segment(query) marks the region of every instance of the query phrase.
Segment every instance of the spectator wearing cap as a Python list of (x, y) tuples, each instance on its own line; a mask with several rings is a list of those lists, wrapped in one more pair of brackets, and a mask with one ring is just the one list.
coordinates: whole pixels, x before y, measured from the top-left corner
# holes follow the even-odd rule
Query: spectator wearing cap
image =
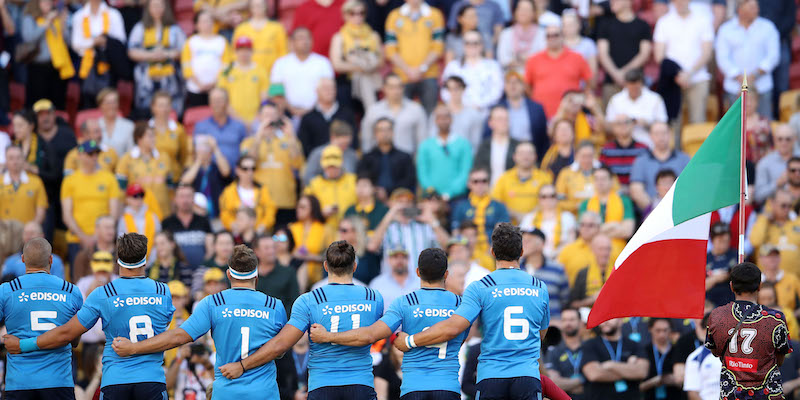
[(188, 264), (183, 252), (176, 242), (173, 234), (168, 231), (162, 231), (153, 236), (154, 248), (155, 253), (151, 257), (151, 261), (144, 274), (154, 280), (166, 283), (176, 280), (181, 281), (187, 288), (192, 286), (193, 273), (196, 268)]
[(221, 71), (225, 65), (232, 57), (228, 41), (221, 35), (215, 33), (214, 18), (211, 12), (207, 10), (201, 10), (196, 15), (196, 33), (187, 39), (181, 53), (181, 71), (186, 83), (186, 96), (185, 105), (186, 109), (197, 106), (203, 106), (208, 104), (208, 93), (216, 84)]
[(378, 198), (385, 199), (397, 188), (405, 188), (413, 192), (416, 187), (416, 176), (411, 155), (408, 153), (398, 149), (394, 145), (394, 124), (392, 120), (387, 118), (381, 118), (376, 121), (373, 127), (373, 132), (376, 143), (374, 148), (364, 154), (358, 165), (358, 171), (371, 174), (378, 190)]
[(749, 232), (749, 240), (753, 247), (758, 248), (766, 244), (777, 246), (781, 254), (781, 269), (796, 276), (800, 274), (800, 222), (791, 210), (792, 205), (790, 193), (784, 190), (777, 190), (765, 205), (764, 210), (757, 218)]
[(546, 49), (532, 56), (527, 60), (525, 68), (525, 81), (532, 87), (531, 98), (542, 105), (546, 116), (550, 118), (556, 114), (561, 97), (569, 90), (575, 90), (589, 85), (592, 78), (592, 73), (588, 64), (581, 55), (564, 46), (563, 32), (561, 26), (549, 25), (545, 27), (546, 33)]
[(594, 195), (582, 203), (579, 208), (579, 215), (589, 210), (598, 214), (603, 222), (599, 230), (613, 239), (615, 247), (624, 247), (628, 239), (633, 235), (635, 226), (635, 212), (633, 204), (629, 197), (618, 193), (614, 187), (614, 177), (609, 168), (602, 166), (593, 171), (594, 187)]
[(218, 86), (228, 91), (230, 98), (230, 107), (234, 116), (247, 125), (254, 120), (259, 110), (259, 104), (266, 99), (269, 86), (269, 78), (265, 70), (253, 61), (253, 41), (247, 36), (241, 36), (236, 39), (234, 46), (235, 50), (235, 58), (233, 63), (222, 71), (218, 82)]
[(368, 107), (361, 122), (360, 139), (362, 152), (366, 153), (374, 147), (375, 139), (373, 132), (376, 121), (382, 118), (390, 118), (394, 123), (394, 131), (393, 140), (396, 148), (412, 155), (417, 148), (428, 136), (426, 110), (418, 103), (404, 96), (403, 89), (403, 82), (397, 74), (389, 74), (384, 78), (383, 89), (383, 99)]
[[(82, 248), (76, 255), (69, 271), (72, 281), (76, 281), (83, 277), (91, 274), (90, 263), (93, 254), (98, 251), (107, 251), (116, 257), (116, 238), (117, 240), (116, 220), (110, 216), (105, 215), (98, 218), (94, 224), (94, 233), (93, 238), (95, 242), (93, 246), (86, 248)], [(118, 268), (115, 264), (113, 272), (118, 272)]]
[[(341, 120), (333, 120), (328, 128), (329, 134), (329, 141), (318, 146), (311, 151), (308, 157), (303, 175), (303, 182), (307, 187), (314, 178), (323, 174), (323, 169), (320, 163), (323, 151), (330, 145), (336, 146), (342, 151), (343, 159), (343, 170), (349, 173), (356, 173), (359, 160), (358, 154), (352, 147), (354, 133), (352, 126), (348, 123)], [(313, 111), (305, 116), (308, 117)], [(306, 148), (304, 143), (302, 148)], [(319, 139), (314, 141), (320, 142)]]
[[(84, 300), (96, 289), (105, 285), (118, 277), (114, 272), (116, 261), (115, 257), (112, 253), (105, 251), (96, 251), (91, 254), (90, 263), (91, 273), (77, 280), (76, 285), (80, 291)], [(97, 323), (81, 336), (80, 341), (83, 345), (83, 351), (95, 354), (91, 349), (96, 349), (104, 345), (105, 341), (105, 335), (102, 329), (103, 321), (97, 321)]]
[[(528, 97), (526, 93), (525, 80), (521, 74), (513, 70), (506, 73), (505, 77), (504, 96), (498, 104), (506, 107), (509, 114), (509, 136), (521, 142), (526, 141), (531, 142), (537, 150), (537, 159), (542, 160), (550, 145), (550, 138), (548, 134), (547, 121), (542, 105)], [(487, 125), (483, 135), (488, 136), (490, 131)]]
[(487, 251), (491, 245), (491, 238), (494, 227), (501, 222), (510, 222), (510, 217), (506, 205), (490, 198), (489, 174), (486, 169), (477, 168), (470, 172), (468, 183), (469, 196), (455, 203), (451, 217), (452, 232), (457, 232), (460, 225), (465, 221), (473, 221), (478, 228), (478, 238), (475, 246), (478, 251)]
[(659, 94), (655, 93), (644, 85), (644, 77), (642, 69), (634, 69), (625, 73), (624, 77), (625, 81), (623, 90), (610, 98), (606, 110), (606, 121), (615, 121), (618, 115), (623, 115), (633, 121), (633, 136), (636, 140), (645, 144), (652, 149), (653, 145), (647, 133), (651, 125), (657, 122), (668, 122), (666, 107), (664, 101)]
[(636, 121), (625, 114), (620, 113), (616, 115), (614, 119), (610, 120), (610, 124), (614, 139), (604, 144), (600, 152), (599, 162), (611, 169), (609, 170), (619, 179), (619, 183), (625, 187), (629, 184), (632, 166), (636, 158), (641, 155), (646, 153), (648, 146), (636, 140), (633, 136)]
[(155, 198), (155, 203), (148, 202), (151, 209), (158, 215), (162, 215), (163, 210), (168, 210), (170, 206), (170, 186), (172, 181), (171, 170), (171, 161), (167, 155), (159, 152), (155, 147), (155, 132), (145, 123), (138, 123), (134, 132), (134, 138), (136, 145), (127, 154), (123, 155), (116, 167), (116, 176), (122, 189), (126, 188), (130, 184), (138, 183)]
[(4, 220), (16, 220), (24, 224), (33, 221), (39, 224), (44, 222), (48, 205), (47, 193), (41, 179), (35, 174), (24, 171), (25, 163), (22, 150), (19, 146), (10, 146), (5, 149), (6, 161), (6, 170), (2, 175), (0, 182), (0, 217)]
[(544, 255), (549, 259), (555, 259), (564, 247), (571, 243), (575, 240), (575, 235), (576, 221), (574, 215), (569, 212), (561, 210), (558, 204), (556, 191), (554, 186), (548, 183), (541, 186), (537, 194), (539, 208), (521, 218), (520, 223), (521, 229), (530, 230), (536, 229), (541, 230), (543, 234), (548, 240), (545, 240), (543, 251)]
[(301, 145), (294, 134), (291, 122), (287, 117), (281, 115), (277, 106), (269, 101), (262, 105), (259, 118), (260, 122), (254, 135), (244, 140), (241, 144), (241, 154), (253, 157), (256, 161), (255, 181), (261, 185), (269, 188), (270, 194), (278, 210), (276, 214), (276, 225), (284, 225), (294, 220), (295, 208), (297, 201), (297, 190), (295, 177), (303, 167), (304, 159)]
[(209, 268), (204, 270), (202, 269), (198, 270), (203, 273), (198, 274), (202, 278), (201, 283), (200, 290), (195, 291), (193, 287), (192, 293), (194, 293), (194, 302), (192, 312), (194, 312), (194, 307), (196, 307), (199, 301), (208, 296), (213, 295), (228, 288), (227, 279), (223, 270), (216, 268)]
[[(442, 79), (446, 80), (449, 76), (460, 76), (466, 84), (466, 88), (463, 94), (463, 102), (466, 107), (484, 111), (499, 101), (503, 94), (503, 74), (499, 63), (493, 59), (484, 57), (483, 36), (477, 31), (462, 32), (464, 47), (464, 55), (459, 59), (455, 59), (448, 62), (443, 72)], [(450, 95), (445, 85), (441, 91), (441, 97), (446, 101)]]
[(256, 285), (256, 290), (279, 299), (283, 302), (287, 315), (290, 315), (292, 305), (299, 295), (299, 291), (296, 273), (294, 269), (279, 263), (276, 257), (275, 242), (271, 236), (267, 235), (257, 236), (253, 243), (253, 249), (258, 260), (258, 277)]
[(136, 87), (134, 102), (135, 111), (146, 114), (149, 109), (153, 94), (157, 91), (166, 91), (172, 98), (173, 108), (180, 114), (183, 109), (184, 93), (180, 75), (177, 72), (182, 49), (186, 40), (185, 33), (175, 22), (170, 2), (163, 0), (149, 0), (144, 3), (142, 20), (135, 25), (130, 33), (128, 45), (128, 55), (132, 61), (136, 63), (133, 70)]
[(393, 68), (393, 73), (399, 78), (401, 87), (405, 85), (405, 94), (410, 98), (419, 96), (427, 114), (431, 113), (436, 104), (438, 96), (438, 87), (437, 80), (440, 74), (439, 60), (443, 57), (445, 26), (444, 17), (440, 11), (421, 0), (405, 0), (405, 4), (389, 13), (385, 25), (385, 54)]
[(275, 222), (276, 207), (271, 197), (268, 187), (260, 185), (254, 181), (256, 162), (252, 156), (242, 156), (236, 169), (236, 180), (224, 189), (219, 199), (220, 215), (221, 222), (226, 230), (233, 230), (238, 211), (243, 208), (253, 210), (255, 214), (255, 228), (257, 232), (266, 232), (271, 230)]
[(320, 164), (323, 169), (323, 174), (312, 179), (309, 185), (305, 188), (304, 193), (313, 195), (319, 199), (323, 214), (331, 230), (335, 229), (339, 219), (349, 207), (355, 204), (357, 199), (355, 191), (356, 187), (356, 177), (353, 173), (345, 172), (342, 167), (343, 163), (343, 154), (340, 148), (334, 145), (328, 145), (322, 152)]
[(476, 152), (473, 167), (486, 169), (490, 171), (490, 182), (492, 186), (496, 183), (497, 179), (507, 170), (514, 166), (513, 156), (515, 149), (519, 142), (510, 136), (510, 129), (509, 110), (504, 106), (500, 105), (496, 105), (489, 111), (488, 126), (491, 131), (490, 136), (481, 143)]
[(762, 203), (779, 188), (783, 186), (787, 183), (790, 173), (786, 165), (793, 156), (794, 150), (794, 145), (797, 139), (796, 134), (790, 126), (786, 124), (779, 124), (775, 129), (773, 133), (774, 149), (762, 157), (756, 164), (755, 202)]
[[(118, 155), (113, 148), (102, 142), (102, 131), (97, 119), (88, 119), (83, 122), (79, 128), (81, 140), (81, 143), (93, 140), (98, 143), (101, 151), (98, 157), (98, 163), (101, 169), (112, 173), (116, 170), (116, 165), (119, 159)], [(67, 176), (79, 168), (79, 148), (75, 147), (67, 153), (64, 163), (64, 175)]]
[[(726, 304), (733, 300), (734, 296), (729, 284), (729, 277), (730, 269), (738, 263), (738, 256), (736, 250), (729, 247), (730, 237), (730, 230), (727, 224), (721, 222), (717, 222), (711, 226), (709, 244), (710, 242), (710, 250), (707, 255), (705, 288), (707, 300), (712, 302), (715, 307)], [(764, 245), (762, 250), (775, 249), (769, 245)]]
[(213, 241), (211, 226), (208, 218), (194, 212), (194, 199), (195, 191), (193, 187), (188, 185), (179, 185), (176, 189), (174, 198), (175, 212), (162, 221), (162, 230), (171, 232), (174, 236), (176, 242), (186, 258), (186, 262), (194, 268), (202, 264), (206, 256), (206, 249), (211, 249)]
[[(674, 10), (660, 17), (656, 23), (653, 35), (655, 61), (663, 66), (665, 61), (676, 63), (679, 68), (679, 72), (672, 79), (681, 89), (685, 98), (689, 123), (698, 123), (706, 121), (706, 109), (711, 77), (707, 68), (712, 56), (715, 27), (702, 12), (692, 8), (689, 0), (673, 0)], [(669, 79), (663, 73), (660, 79)]]
[(598, 24), (597, 33), (598, 60), (606, 76), (603, 86), (603, 103), (606, 104), (611, 96), (620, 90), (624, 83), (625, 73), (634, 69), (643, 68), (650, 58), (652, 47), (651, 27), (644, 21), (635, 15), (632, 0), (610, 0), (609, 5), (613, 15), (603, 20)]
[[(5, 278), (12, 277), (17, 277), (25, 274), (25, 265), (22, 259), (22, 254), (21, 250), (9, 256), (4, 261), (2, 271), (0, 275)], [(32, 239), (45, 237), (41, 225), (32, 221), (24, 225), (22, 231), (22, 244), (26, 243)], [(57, 276), (64, 279), (64, 267), (62, 259), (57, 254), (53, 254), (50, 270), (50, 274)]]
[(379, 292), (389, 304), (384, 306), (384, 312), (388, 309), (390, 304), (396, 299), (413, 291), (420, 286), (420, 280), (415, 271), (411, 272), (409, 268), (409, 253), (402, 247), (394, 247), (387, 250), (388, 262), (388, 268), (384, 267), (384, 272), (379, 275), (372, 280), (369, 286), (370, 288)]
[(671, 170), (678, 177), (689, 161), (689, 156), (679, 150), (675, 149), (670, 145), (671, 133), (668, 124), (661, 122), (650, 125), (650, 139), (653, 146), (635, 159), (631, 168), (630, 183), (630, 196), (640, 210), (644, 210), (659, 198), (656, 178), (660, 171)]
[(151, 254), (156, 233), (161, 231), (160, 219), (154, 211), (150, 210), (145, 200), (145, 191), (141, 185), (137, 183), (131, 183), (126, 190), (125, 207), (117, 224), (117, 235), (120, 236), (126, 233), (138, 233), (148, 237), (148, 255)]
[(755, 87), (755, 91), (761, 99), (758, 103), (758, 114), (772, 119), (772, 92), (774, 87), (773, 83), (772, 72), (780, 61), (780, 35), (774, 24), (768, 19), (759, 17), (759, 2), (755, 0), (736, 0), (736, 15), (720, 26), (716, 39), (715, 48), (716, 64), (725, 79), (723, 85), (726, 99), (732, 105), (739, 96), (743, 77), (747, 74), (751, 86)]
[(65, 178), (61, 190), (61, 203), (63, 211), (63, 220), (68, 229), (67, 237), (69, 260), (71, 264), (81, 247), (88, 248), (95, 244), (94, 231), (94, 225), (99, 216), (110, 215), (115, 219), (120, 213), (120, 187), (115, 177), (109, 172), (101, 170), (98, 165), (97, 158), (100, 153), (100, 149), (96, 141), (89, 141), (81, 144), (79, 151), (80, 168)]
[(370, 174), (358, 173), (355, 190), (356, 194), (356, 203), (345, 210), (344, 217), (357, 217), (363, 221), (367, 236), (371, 236), (389, 210), (385, 204), (380, 200), (376, 198), (376, 189)]
[[(334, 78), (334, 70), (329, 60), (321, 54), (327, 54), (328, 44), (323, 45), (324, 51), (320, 52), (316, 46), (312, 53), (312, 43), (317, 42), (317, 46), (322, 42), (317, 38), (312, 39), (312, 33), (303, 25), (297, 25), (291, 34), (291, 52), (279, 58), (273, 65), (269, 81), (272, 83), (283, 84), (287, 101), (292, 115), (299, 118), (313, 109), (317, 101), (317, 94), (316, 89), (320, 80), (324, 78)], [(298, 7), (295, 15), (299, 16), (301, 12)], [(335, 12), (339, 14), (340, 3)], [(316, 0), (309, 0), (308, 3), (315, 3)], [(334, 0), (339, 2), (344, 0)]]
[(546, 284), (550, 301), (550, 308), (551, 318), (560, 319), (561, 310), (566, 307), (570, 296), (568, 281), (563, 268), (559, 265), (550, 262), (543, 252), (546, 239), (544, 232), (537, 228), (528, 228), (522, 230), (522, 236), (523, 256), (520, 262), (521, 268), (533, 276), (541, 280)]
[(512, 219), (518, 222), (527, 214), (537, 208), (539, 191), (542, 186), (553, 182), (552, 174), (548, 171), (536, 168), (537, 155), (534, 145), (529, 142), (521, 142), (516, 147), (513, 155), (514, 167), (505, 172), (498, 178), (491, 191), (492, 198), (505, 205)]
[[(450, 95), (444, 105), (451, 113), (452, 122), (448, 129), (453, 132), (455, 136), (460, 136), (467, 139), (473, 149), (476, 149), (480, 143), (483, 135), (486, 113), (467, 106), (463, 103), (463, 96), (467, 86), (465, 81), (457, 75), (453, 75), (443, 81), (443, 87), (447, 90)], [(439, 129), (435, 119), (436, 108), (429, 118), (429, 128), (430, 136), (434, 137), (439, 134)]]
[(511, 25), (500, 32), (497, 42), (497, 60), (505, 70), (512, 70), (520, 73), (524, 72), (525, 63), (530, 56), (544, 49), (545, 44), (544, 29), (537, 24), (537, 18), (536, 7), (533, 0), (523, 0), (516, 3), (513, 14), (513, 20)]
[(418, 256), (424, 249), (432, 247), (440, 247), (446, 244), (449, 239), (448, 233), (441, 225), (431, 208), (419, 209), (414, 205), (415, 195), (406, 188), (398, 188), (390, 195), (389, 202), (390, 208), (374, 232), (367, 245), (367, 250), (373, 252), (379, 252), (383, 249), (385, 258), (381, 268), (384, 273), (388, 271), (388, 249), (401, 248), (407, 250), (409, 271), (416, 270)]
[[(310, 152), (331, 143), (323, 133), (332, 131), (334, 121), (345, 124), (349, 130), (350, 139), (343, 151), (348, 147), (357, 148), (357, 141), (354, 137), (354, 132), (356, 128), (354, 115), (348, 104), (338, 103), (337, 98), (337, 89), (335, 79), (328, 77), (321, 77), (316, 86), (316, 102), (310, 110), (302, 116), (297, 132), (297, 136), (301, 143), (306, 157), (311, 160)], [(344, 131), (340, 127), (338, 131)]]
[(790, 310), (797, 316), (800, 312), (797, 311), (798, 305), (798, 298), (800, 298), (800, 279), (794, 274), (788, 273), (780, 267), (783, 258), (780, 250), (775, 246), (767, 244), (759, 248), (759, 265), (762, 271), (762, 282), (766, 283), (768, 282), (774, 285), (779, 304), (783, 309)]
[(253, 57), (253, 61), (257, 64), (259, 69), (268, 73), (277, 59), (288, 53), (288, 40), (286, 32), (282, 24), (268, 18), (268, 5), (266, 0), (249, 0), (250, 19), (240, 24), (234, 29), (232, 40), (235, 44), (240, 37), (249, 37), (252, 41)]
[(216, 141), (212, 136), (206, 135), (205, 137), (197, 139), (193, 147), (194, 153), (193, 161), (183, 173), (179, 180), (180, 184), (190, 186), (210, 200), (211, 206), (208, 213), (211, 218), (215, 217), (219, 215), (219, 198), (225, 186), (225, 182), (230, 175), (231, 171), (226, 158), (222, 153)]
[[(220, 87), (215, 87), (209, 93), (209, 105), (212, 111), (211, 116), (197, 123), (195, 126), (193, 134), (195, 144), (202, 136), (212, 136), (216, 142), (229, 165), (236, 165), (240, 154), (240, 147), (243, 141), (247, 136), (247, 129), (243, 123), (229, 115), (229, 91)], [(258, 101), (252, 99), (249, 101)]]
[[(436, 130), (436, 134), (424, 140), (420, 145), (416, 155), (416, 168), (417, 178), (421, 187), (425, 189), (431, 189), (438, 193), (446, 200), (452, 199), (462, 195), (466, 192), (466, 181), (473, 162), (473, 150), (468, 140), (455, 130), (453, 123), (454, 118), (451, 110), (446, 105), (438, 105), (434, 110), (432, 117)], [(448, 82), (453, 82), (453, 77)]]

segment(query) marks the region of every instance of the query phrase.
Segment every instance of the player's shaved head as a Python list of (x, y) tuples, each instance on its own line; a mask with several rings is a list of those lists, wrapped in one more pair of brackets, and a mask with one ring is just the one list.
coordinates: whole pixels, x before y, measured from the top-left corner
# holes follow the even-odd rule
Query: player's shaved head
[(245, 273), (249, 273), (255, 270), (258, 265), (258, 260), (253, 250), (245, 245), (241, 244), (234, 247), (234, 251), (229, 260), (229, 267), (238, 272)]
[(46, 239), (42, 238), (33, 238), (24, 245), (23, 252), (23, 261), (25, 264), (26, 268), (44, 269), (49, 267), (51, 263), (52, 247)]
[(122, 261), (129, 264), (136, 264), (146, 257), (147, 253), (147, 242), (148, 240), (146, 236), (136, 233), (127, 233), (117, 239), (117, 246), (118, 258)]
[(351, 274), (354, 272), (355, 260), (355, 251), (352, 245), (341, 239), (330, 244), (326, 251), (325, 258), (325, 263), (329, 273), (339, 276), (343, 276)]
[(420, 278), (424, 281), (429, 282), (436, 282), (444, 279), (448, 268), (448, 261), (447, 254), (442, 249), (436, 248), (429, 248), (422, 251), (418, 259), (418, 270)]

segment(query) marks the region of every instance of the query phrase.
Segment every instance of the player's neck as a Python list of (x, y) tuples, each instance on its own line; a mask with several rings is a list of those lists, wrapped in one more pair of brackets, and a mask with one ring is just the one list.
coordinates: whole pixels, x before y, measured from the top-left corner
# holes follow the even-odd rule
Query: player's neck
[(735, 300), (738, 301), (745, 301), (754, 303), (758, 303), (757, 298), (758, 300), (758, 292), (752, 292), (754, 293), (749, 293), (735, 294)]
[(40, 273), (45, 273), (49, 274), (50, 273), (50, 269), (49, 267), (46, 269), (40, 268), (36, 268), (26, 267), (25, 273), (27, 274)]
[(236, 288), (240, 288), (249, 289), (255, 290), (255, 287), (256, 283), (254, 279), (250, 279), (246, 281), (241, 281), (231, 280), (231, 287), (232, 289)]
[(329, 274), (328, 279), (329, 284), (352, 284), (353, 280), (352, 275), (342, 275), (342, 276), (334, 274)]
[(126, 268), (120, 268), (119, 271), (119, 276), (125, 278), (129, 278), (144, 277), (144, 266), (139, 268), (130, 269)]
[(502, 269), (518, 269), (520, 268), (519, 263), (519, 261), (506, 261), (496, 260), (496, 268), (497, 270)]
[(434, 288), (438, 289), (439, 288), (444, 289), (445, 285), (444, 280), (430, 282), (423, 280), (421, 280), (420, 284), (421, 288)]

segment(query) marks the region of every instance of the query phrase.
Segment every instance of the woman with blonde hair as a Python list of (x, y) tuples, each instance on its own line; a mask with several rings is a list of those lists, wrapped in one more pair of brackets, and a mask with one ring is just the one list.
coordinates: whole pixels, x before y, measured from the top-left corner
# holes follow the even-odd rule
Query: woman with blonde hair
[(379, 70), (382, 66), (383, 54), (381, 40), (378, 34), (372, 30), (365, 20), (367, 7), (363, 0), (347, 0), (342, 7), (342, 11), (345, 23), (339, 31), (332, 37), (329, 52), (332, 66), (339, 77), (337, 81), (340, 99), (352, 97), (361, 101), (365, 109), (377, 101), (376, 94), (381, 85), (381, 78)]
[(545, 38), (544, 31), (537, 23), (537, 16), (536, 7), (532, 0), (519, 0), (513, 12), (513, 24), (501, 32), (498, 39), (497, 50), (497, 60), (505, 69), (513, 69), (523, 74), (527, 59), (532, 55), (537, 52), (544, 49), (545, 45)]
[(29, 76), (26, 83), (26, 106), (30, 107), (38, 100), (44, 98), (50, 99), (58, 110), (65, 110), (67, 81), (75, 76), (76, 72), (72, 63), (66, 41), (67, 34), (67, 13), (63, 10), (59, 12), (54, 6), (54, 0), (29, 0), (25, 6), (21, 29), (21, 39), (24, 44), (35, 44), (27, 69)]
[(538, 194), (539, 199), (537, 210), (524, 216), (520, 224), (520, 229), (527, 230), (537, 228), (544, 232), (546, 239), (543, 252), (548, 259), (555, 259), (558, 254), (563, 247), (575, 240), (575, 236), (576, 220), (574, 215), (567, 211), (563, 211), (558, 204), (556, 189), (554, 185), (550, 184), (546, 184), (541, 187)]
[(103, 137), (102, 142), (112, 148), (118, 155), (122, 155), (126, 153), (134, 147), (133, 133), (135, 124), (131, 121), (121, 116), (118, 91), (112, 88), (104, 88), (98, 94), (96, 99), (101, 115), (98, 121), (103, 132)]

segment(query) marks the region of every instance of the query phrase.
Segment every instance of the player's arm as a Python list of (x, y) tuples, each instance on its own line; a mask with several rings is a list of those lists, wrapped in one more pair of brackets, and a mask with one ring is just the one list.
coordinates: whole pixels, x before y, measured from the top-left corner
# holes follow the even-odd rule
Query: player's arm
[(369, 326), (343, 332), (331, 333), (321, 324), (313, 324), (310, 328), (309, 332), (311, 340), (316, 343), (334, 343), (340, 345), (360, 347), (372, 344), (391, 335), (393, 330), (384, 322), (380, 320)]
[(400, 350), (405, 352), (409, 350), (413, 347), (419, 347), (446, 342), (453, 339), (464, 331), (469, 328), (471, 324), (469, 320), (459, 315), (455, 314), (447, 319), (435, 324), (431, 328), (416, 334), (410, 336), (403, 332), (399, 333), (394, 345)]
[(165, 351), (193, 341), (192, 337), (184, 330), (180, 328), (176, 328), (162, 333), (154, 337), (134, 343), (127, 338), (119, 337), (115, 338), (112, 344), (113, 350), (120, 356), (125, 357), (138, 354), (142, 354), (155, 353)]
[(278, 334), (262, 346), (254, 353), (241, 361), (229, 363), (219, 368), (221, 372), (227, 379), (235, 379), (242, 375), (244, 371), (252, 369), (260, 366), (279, 357), (290, 349), (302, 336), (305, 332), (288, 323)]
[(5, 346), (11, 354), (17, 354), (40, 350), (45, 350), (58, 348), (64, 346), (80, 336), (88, 330), (78, 320), (75, 316), (69, 320), (67, 324), (57, 327), (37, 337), (20, 340), (20, 339), (12, 335), (4, 335)]

